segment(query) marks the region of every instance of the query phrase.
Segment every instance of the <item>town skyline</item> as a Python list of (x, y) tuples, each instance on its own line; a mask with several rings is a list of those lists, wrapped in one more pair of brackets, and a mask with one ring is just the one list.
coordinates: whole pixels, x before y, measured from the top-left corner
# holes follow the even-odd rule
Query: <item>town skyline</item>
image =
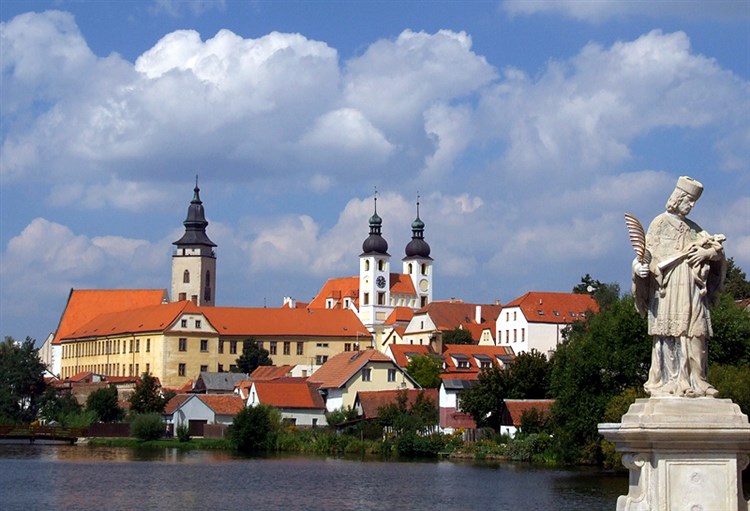
[(169, 288), (172, 243), (180, 237), (197, 173), (208, 224), (207, 233), (217, 246), (216, 305), (279, 308), (285, 295), (309, 302), (329, 278), (355, 276), (377, 187), (378, 210), (393, 263), (403, 258), (420, 195), (420, 214), (435, 262), (434, 300), (456, 298), (475, 303), (509, 302), (529, 291), (569, 292), (586, 273), (629, 291), (631, 250), (623, 218), (626, 211), (646, 222), (660, 212), (679, 175), (691, 175), (706, 186), (691, 216), (707, 229), (727, 235), (726, 252), (744, 271), (750, 269), (750, 37), (747, 32), (750, 4), (742, 2), (672, 2), (655, 6), (617, 2), (440, 2), (398, 7), (380, 3), (288, 2), (21, 2), (9, 0), (0, 7), (3, 79), (0, 169), (0, 322), (3, 336), (44, 338), (55, 329), (70, 289)]

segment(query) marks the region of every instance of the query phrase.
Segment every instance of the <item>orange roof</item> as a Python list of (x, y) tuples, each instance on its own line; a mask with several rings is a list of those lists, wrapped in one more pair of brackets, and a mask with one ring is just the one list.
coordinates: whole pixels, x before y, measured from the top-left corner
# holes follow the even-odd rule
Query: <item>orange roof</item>
[[(514, 354), (511, 348), (506, 346), (458, 345), (445, 345), (443, 353), (444, 360), (447, 373), (473, 371), (478, 372), (481, 366), (477, 363), (477, 359), (487, 358), (495, 367), (499, 365), (497, 357), (510, 358), (514, 358)], [(469, 366), (467, 369), (459, 369), (456, 365), (454, 359), (459, 359), (465, 357)]]
[(416, 291), (411, 276), (405, 274), (390, 273), (390, 292), (393, 294), (405, 294), (416, 295)]
[(276, 366), (270, 365), (272, 366), (259, 366), (250, 374), (249, 379), (253, 381), (264, 381), (273, 380), (290, 375), (295, 366), (291, 365), (286, 365)]
[(311, 384), (303, 379), (290, 379), (285, 381), (258, 381), (254, 382), (254, 387), (258, 395), (259, 401), (263, 404), (269, 405), (279, 408), (312, 408), (324, 410), (326, 405), (317, 390), (317, 385)]
[(405, 392), (407, 398), (406, 402), (407, 406), (412, 406), (416, 401), (418, 396), (421, 394), (432, 401), (437, 413), (439, 401), (438, 389), (407, 389), (405, 390), (362, 391), (357, 393), (357, 399), (362, 409), (362, 414), (365, 419), (373, 419), (378, 417), (380, 408), (389, 404), (396, 403), (400, 392)]
[(507, 304), (504, 308), (519, 307), (528, 322), (553, 323), (571, 323), (584, 318), (587, 311), (592, 311), (596, 314), (599, 310), (598, 303), (590, 296), (586, 294), (541, 292), (529, 292)]
[(346, 277), (342, 278), (333, 278), (328, 280), (320, 291), (309, 304), (308, 308), (313, 309), (325, 309), (327, 299), (331, 298), (336, 301), (336, 308), (343, 308), (343, 304), (344, 298), (350, 298), (355, 306), (358, 306), (359, 292), (359, 277)]
[(259, 308), (203, 307), (200, 310), (220, 335), (250, 336), (286, 335), (303, 337), (314, 336), (347, 337), (357, 337), (357, 332), (367, 331), (365, 327), (353, 311), (340, 309)]
[(59, 344), (61, 338), (67, 337), (72, 332), (102, 314), (114, 312), (151, 305), (160, 304), (167, 299), (167, 290), (147, 290), (143, 289), (125, 290), (79, 290), (71, 289), (67, 302), (56, 331), (52, 344)]
[(94, 373), (90, 371), (84, 371), (76, 374), (67, 378), (66, 377), (66, 381), (73, 382), (73, 383), (80, 382), (84, 381), (94, 375)]
[[(415, 313), (418, 314), (428, 314), (430, 318), (438, 330), (445, 331), (454, 329), (462, 326), (482, 324), (495, 321), (503, 307), (502, 305), (488, 304), (474, 304), (459, 302), (437, 301), (433, 301)], [(480, 308), (480, 320), (478, 324), (476, 319), (477, 307)], [(485, 328), (492, 328), (489, 325)]]
[(321, 388), (340, 388), (363, 367), (370, 362), (389, 363), (394, 363), (390, 358), (376, 350), (372, 349), (367, 349), (363, 351), (351, 352), (343, 352), (336, 355), (331, 358), (312, 374), (307, 381), (320, 384)]
[(434, 353), (431, 347), (427, 345), (392, 344), (388, 349), (389, 349), (395, 362), (399, 367), (404, 368), (408, 365), (410, 357), (416, 355), (425, 355), (429, 353)]
[(243, 400), (238, 396), (231, 394), (194, 394), (199, 399), (217, 414), (222, 415), (237, 415), (245, 406)]
[(543, 414), (549, 414), (551, 406), (556, 401), (552, 399), (526, 400), (504, 399), (503, 424), (511, 424), (517, 427), (521, 425), (522, 414), (532, 409), (536, 409)]
[(398, 322), (403, 322), (408, 323), (412, 319), (414, 315), (414, 311), (408, 307), (399, 306), (395, 307), (384, 323), (386, 325), (392, 325)]
[(173, 414), (176, 409), (185, 401), (189, 398), (195, 394), (180, 393), (175, 395), (165, 406), (163, 414), (168, 415)]
[(383, 346), (390, 344), (396, 344), (398, 340), (403, 338), (406, 332), (406, 326), (397, 326), (393, 327), (383, 341)]
[(166, 304), (162, 304), (119, 311), (100, 315), (76, 329), (61, 337), (61, 339), (73, 339), (142, 332), (162, 331), (170, 327), (182, 312), (200, 312), (199, 308), (189, 301), (182, 301)]

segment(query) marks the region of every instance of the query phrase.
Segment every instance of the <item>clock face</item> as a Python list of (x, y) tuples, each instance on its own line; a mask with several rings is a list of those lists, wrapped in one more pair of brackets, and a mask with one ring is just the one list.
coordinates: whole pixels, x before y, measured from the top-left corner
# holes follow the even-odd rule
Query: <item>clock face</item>
[(429, 287), (429, 281), (428, 283), (427, 279), (422, 279), (419, 283), (420, 290), (424, 292), (426, 292), (427, 291)]
[(376, 285), (381, 289), (385, 287), (386, 281), (384, 277), (382, 276), (378, 276), (376, 280)]

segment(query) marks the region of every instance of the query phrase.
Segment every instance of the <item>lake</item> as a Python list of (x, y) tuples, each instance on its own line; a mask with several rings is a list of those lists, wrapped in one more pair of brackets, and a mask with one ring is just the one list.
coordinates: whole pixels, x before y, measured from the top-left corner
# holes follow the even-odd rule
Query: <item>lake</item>
[(500, 464), (444, 461), (404, 462), (285, 456), (242, 458), (226, 452), (162, 450), (144, 451), (133, 449), (59, 445), (0, 445), (0, 509), (9, 511), (37, 509), (71, 510), (75, 509), (126, 510), (325, 510), (329, 511), (364, 510), (429, 510), (434, 511), (497, 510), (614, 511), (617, 496), (627, 492), (627, 476), (606, 474), (587, 469), (569, 470), (541, 468), (523, 464)]

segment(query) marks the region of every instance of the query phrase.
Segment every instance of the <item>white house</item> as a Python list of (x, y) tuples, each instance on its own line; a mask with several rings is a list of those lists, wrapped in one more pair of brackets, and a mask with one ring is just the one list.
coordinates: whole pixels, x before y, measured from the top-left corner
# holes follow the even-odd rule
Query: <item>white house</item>
[(203, 436), (203, 427), (207, 424), (218, 424), (227, 425), (231, 424), (235, 416), (244, 408), (245, 404), (241, 398), (233, 394), (193, 394), (188, 397), (178, 400), (179, 396), (174, 397), (178, 402), (173, 411), (167, 407), (172, 413), (172, 420), (175, 430), (182, 425), (188, 425), (191, 436)]
[(290, 425), (303, 426), (313, 426), (326, 425), (326, 406), (321, 396), (318, 392), (318, 385), (307, 383), (306, 379), (298, 378), (282, 378), (275, 380), (250, 382), (247, 391), (247, 406), (268, 405), (278, 409), (284, 422)]

